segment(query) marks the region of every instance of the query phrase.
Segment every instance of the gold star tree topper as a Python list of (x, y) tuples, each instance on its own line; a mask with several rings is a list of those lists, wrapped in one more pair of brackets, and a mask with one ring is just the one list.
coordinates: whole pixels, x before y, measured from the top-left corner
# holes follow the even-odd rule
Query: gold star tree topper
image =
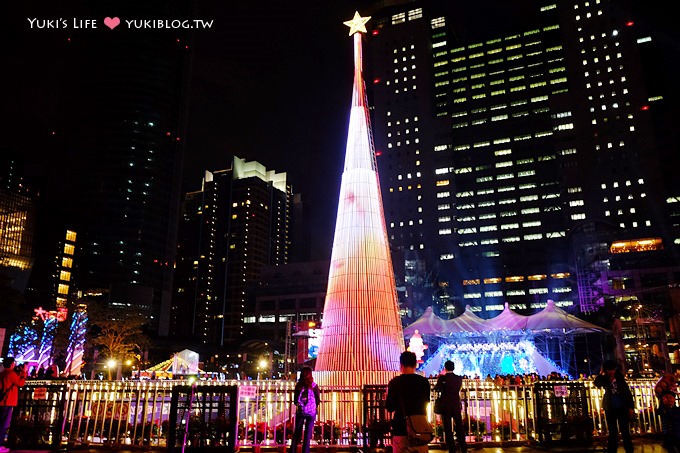
[(343, 23), (350, 28), (349, 37), (358, 32), (363, 33), (367, 33), (365, 25), (371, 18), (370, 16), (366, 17), (361, 17), (357, 10), (352, 20), (346, 21)]

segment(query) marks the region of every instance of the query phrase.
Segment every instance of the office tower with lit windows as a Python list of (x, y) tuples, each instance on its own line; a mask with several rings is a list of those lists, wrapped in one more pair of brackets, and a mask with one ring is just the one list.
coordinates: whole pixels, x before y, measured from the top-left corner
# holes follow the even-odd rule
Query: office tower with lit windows
[(0, 173), (0, 274), (2, 278), (0, 286), (7, 286), (19, 291), (24, 291), (32, 266), (33, 260), (32, 254), (35, 231), (35, 196), (27, 187), (21, 174), (19, 158), (7, 150), (3, 150), (3, 154), (0, 160), (0, 165), (2, 169)]
[(171, 326), (171, 336), (195, 341), (201, 344), (219, 344), (219, 329), (223, 304), (224, 266), (224, 253), (227, 237), (224, 232), (228, 229), (229, 202), (232, 170), (205, 171), (200, 190), (185, 193), (178, 237), (174, 293), (173, 296)]
[(72, 276), (74, 265), (74, 259), (77, 243), (77, 233), (71, 230), (67, 230), (61, 247), (61, 251), (56, 258), (56, 267), (57, 271), (55, 277), (56, 282), (55, 300), (57, 308), (67, 308), (68, 306)]
[(625, 3), (600, 0), (585, 2), (477, 2), (473, 5), (434, 1), (394, 3), (375, 12), (366, 47), (372, 70), (370, 91), (374, 117), (375, 137), (388, 232), (398, 262), (394, 265), (403, 288), (401, 303), (431, 305), (431, 300), (412, 299), (418, 286), (438, 285), (431, 293), (440, 301), (440, 311), (458, 315), (467, 304), (485, 318), (497, 315), (508, 301), (511, 309), (533, 311), (553, 298), (558, 306), (597, 310), (606, 292), (601, 272), (625, 267), (678, 265), (672, 261), (673, 240), (667, 219), (656, 132), (651, 114), (660, 98), (651, 96), (643, 76), (641, 55), (650, 41), (641, 36)]
[[(121, 28), (113, 33), (75, 34), (69, 38), (64, 52), (67, 75), (63, 83), (70, 102), (64, 103), (63, 123), (55, 128), (55, 136), (62, 137), (64, 153), (58, 215), (78, 233), (77, 266), (73, 291), (102, 293), (110, 305), (143, 313), (149, 319), (149, 330), (163, 336), (168, 334), (174, 258), (180, 207), (190, 53), (187, 31), (178, 30), (163, 32), (126, 30)], [(120, 17), (189, 17), (192, 12), (190, 2), (153, 2), (121, 6)], [(92, 5), (99, 12), (101, 6)]]
[(234, 157), (231, 168), (217, 171), (205, 171), (201, 190), (185, 194), (178, 245), (176, 278), (172, 308), (172, 336), (196, 340), (203, 344), (217, 346), (230, 345), (243, 339), (246, 321), (255, 311), (255, 297), (252, 290), (259, 278), (263, 266), (285, 264), (288, 260), (290, 217), (292, 197), (291, 187), (287, 185), (286, 174), (268, 170), (260, 163)]
[[(44, 306), (55, 301), (51, 292), (56, 247), (62, 243), (67, 228), (79, 233), (70, 290), (73, 296), (96, 294), (113, 306), (128, 308), (147, 316), (148, 331), (167, 336), (176, 237), (180, 206), (189, 72), (192, 49), (190, 29), (132, 29), (124, 26), (124, 18), (170, 20), (189, 18), (195, 13), (192, 0), (150, 0), (145, 2), (120, 2), (113, 13), (110, 5), (100, 2), (70, 2), (55, 9), (48, 5), (20, 5), (17, 17), (51, 16), (100, 18), (98, 29), (84, 30), (63, 27), (51, 36), (22, 31), (10, 55), (23, 70), (13, 72), (15, 91), (10, 97), (11, 130), (6, 133), (13, 147), (36, 159), (30, 166), (36, 174), (32, 182), (40, 194), (35, 249), (35, 265), (26, 290), (26, 297)], [(120, 15), (121, 25), (114, 30), (104, 26), (100, 20), (112, 14)]]

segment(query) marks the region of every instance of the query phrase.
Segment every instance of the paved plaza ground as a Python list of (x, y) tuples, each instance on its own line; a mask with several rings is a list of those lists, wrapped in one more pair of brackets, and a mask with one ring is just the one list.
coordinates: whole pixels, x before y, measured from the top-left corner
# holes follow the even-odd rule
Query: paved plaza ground
[[(558, 446), (549, 448), (545, 447), (522, 446), (516, 447), (492, 447), (472, 448), (468, 449), (468, 453), (544, 453), (548, 452), (563, 453), (584, 453), (589, 452), (606, 453), (606, 445), (601, 445), (595, 444), (589, 447), (580, 447)], [(665, 453), (666, 451), (661, 445), (661, 443), (656, 441), (643, 440), (634, 442), (634, 453)], [(624, 453), (623, 447), (619, 445), (618, 453)]]
[[(555, 445), (550, 447), (540, 446), (516, 446), (508, 447), (476, 446), (472, 445), (468, 448), (469, 453), (544, 453), (548, 452), (563, 453), (584, 453), (589, 452), (606, 453), (606, 441), (596, 441), (588, 446)], [(666, 451), (662, 446), (660, 441), (655, 439), (639, 438), (634, 440), (634, 453), (665, 453)], [(620, 445), (618, 451), (620, 453), (624, 453), (624, 448)], [(443, 450), (431, 450), (431, 453), (437, 453)]]

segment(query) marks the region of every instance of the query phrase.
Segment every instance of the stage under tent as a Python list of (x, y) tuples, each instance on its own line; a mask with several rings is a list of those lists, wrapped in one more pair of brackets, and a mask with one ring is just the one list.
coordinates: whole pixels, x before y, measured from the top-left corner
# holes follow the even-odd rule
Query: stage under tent
[(444, 361), (451, 360), (456, 364), (456, 372), (470, 378), (500, 375), (536, 373), (540, 376), (547, 376), (554, 372), (572, 377), (577, 377), (579, 368), (575, 362), (575, 341), (577, 337), (585, 337), (584, 346), (588, 348), (587, 334), (607, 334), (608, 330), (583, 320), (557, 307), (552, 300), (548, 300), (544, 309), (530, 316), (521, 315), (509, 309), (508, 303), (498, 317), (483, 319), (472, 312), (469, 305), (461, 316), (446, 320), (439, 318), (429, 306), (422, 316), (404, 329), (405, 338), (418, 342), (423, 336), (431, 353), (427, 354), (419, 368), (426, 376), (436, 375), (442, 370)]

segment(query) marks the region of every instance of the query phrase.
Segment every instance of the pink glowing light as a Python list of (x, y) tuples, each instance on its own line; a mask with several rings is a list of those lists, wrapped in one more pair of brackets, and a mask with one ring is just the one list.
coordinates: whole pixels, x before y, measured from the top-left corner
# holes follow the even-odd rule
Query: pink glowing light
[(34, 309), (36, 317), (44, 321), (51, 319), (55, 319), (59, 322), (67, 321), (68, 316), (68, 308), (57, 308), (57, 310), (49, 311), (45, 310), (41, 307)]

